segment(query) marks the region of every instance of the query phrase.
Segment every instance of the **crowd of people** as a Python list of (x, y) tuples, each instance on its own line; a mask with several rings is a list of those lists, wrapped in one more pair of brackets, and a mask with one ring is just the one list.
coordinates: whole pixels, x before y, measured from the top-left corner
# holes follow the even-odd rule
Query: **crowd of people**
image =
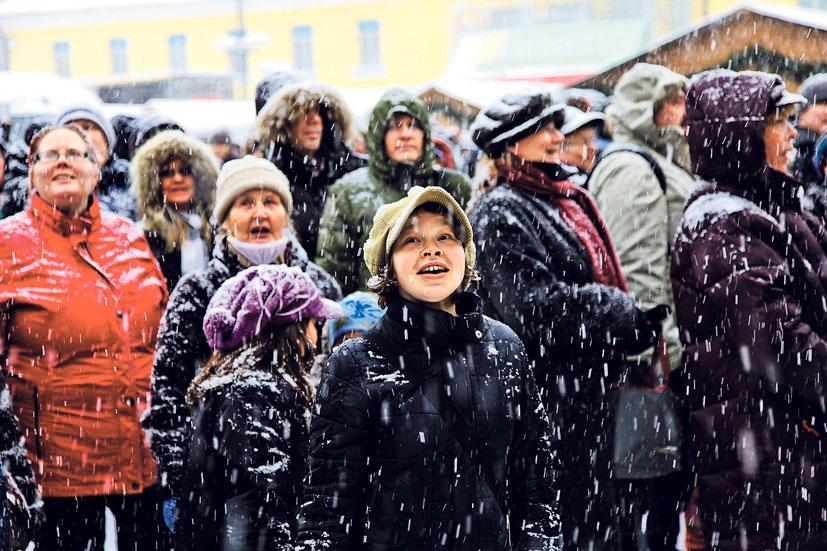
[[(792, 94), (778, 75), (718, 69), (687, 78), (663, 66), (639, 63), (624, 74), (605, 103), (591, 91), (571, 90), (558, 97), (540, 89), (504, 96), (482, 110), (462, 136), (438, 127), (422, 100), (398, 88), (387, 91), (372, 110), (366, 131), (360, 135), (347, 104), (333, 88), (283, 73), (270, 75), (257, 86), (255, 135), (239, 147), (222, 131), (205, 143), (165, 117), (108, 119), (90, 106), (76, 106), (26, 133), (23, 143), (3, 144), (0, 237), (0, 303), (1, 309), (0, 448), (5, 499), (0, 510), (0, 550), (103, 550), (107, 508), (114, 517), (118, 550), (425, 549), (545, 550), (766, 549), (827, 549), (827, 458), (821, 438), (827, 428), (827, 74), (812, 75)], [(642, 401), (621, 403), (624, 389), (669, 404), (675, 418), (652, 413)], [(629, 443), (660, 437), (668, 425), (668, 443), (625, 454)], [(619, 421), (632, 406), (632, 429)]]

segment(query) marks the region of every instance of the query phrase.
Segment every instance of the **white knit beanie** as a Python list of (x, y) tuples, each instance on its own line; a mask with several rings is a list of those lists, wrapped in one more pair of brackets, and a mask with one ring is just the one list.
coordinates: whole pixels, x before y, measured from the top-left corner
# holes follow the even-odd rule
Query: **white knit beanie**
[(270, 190), (278, 194), (289, 216), (292, 210), (293, 201), (288, 179), (280, 170), (267, 160), (253, 156), (247, 155), (242, 158), (226, 162), (221, 169), (216, 184), (217, 188), (215, 204), (213, 214), (217, 224), (222, 224), (226, 215), (236, 198), (247, 191), (261, 189)]

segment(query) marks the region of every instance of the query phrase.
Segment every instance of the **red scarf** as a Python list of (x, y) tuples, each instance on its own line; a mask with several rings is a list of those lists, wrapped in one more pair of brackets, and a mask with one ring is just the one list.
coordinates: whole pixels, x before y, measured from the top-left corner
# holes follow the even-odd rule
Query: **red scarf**
[(582, 188), (566, 180), (556, 181), (541, 170), (530, 163), (511, 160), (497, 162), (498, 174), (502, 180), (515, 187), (548, 198), (557, 209), (566, 223), (576, 235), (585, 248), (592, 267), (594, 282), (619, 288), (624, 291), (628, 290), (626, 282), (609, 233), (602, 218), (591, 196)]

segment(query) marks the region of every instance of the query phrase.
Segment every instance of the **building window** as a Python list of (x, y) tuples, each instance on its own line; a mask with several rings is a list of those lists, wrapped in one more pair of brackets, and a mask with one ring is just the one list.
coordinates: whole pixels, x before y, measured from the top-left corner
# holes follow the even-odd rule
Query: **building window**
[(65, 77), (69, 77), (71, 73), (70, 66), (70, 48), (68, 42), (57, 42), (53, 44), (53, 49), (55, 68), (55, 72), (59, 75)]
[(184, 73), (187, 69), (187, 45), (186, 36), (181, 34), (177, 34), (175, 35), (170, 35), (168, 39), (170, 62), (170, 68), (173, 73)]
[(376, 67), (380, 66), (380, 44), (379, 40), (380, 26), (379, 22), (375, 20), (363, 20), (358, 23), (360, 65), (364, 67)]
[(312, 27), (305, 25), (294, 27), (292, 32), (293, 40), (293, 56), (295, 69), (300, 70), (311, 70), (313, 66), (312, 29)]
[(7, 36), (0, 31), (0, 71), (5, 71), (9, 70), (9, 40)]
[(113, 74), (124, 74), (128, 72), (127, 57), (127, 40), (120, 38), (110, 40), (110, 48), (112, 71)]

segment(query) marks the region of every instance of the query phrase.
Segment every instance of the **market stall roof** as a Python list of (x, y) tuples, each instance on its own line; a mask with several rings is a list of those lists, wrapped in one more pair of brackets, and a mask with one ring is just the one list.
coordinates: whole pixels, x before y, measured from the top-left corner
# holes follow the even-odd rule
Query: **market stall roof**
[(616, 56), (616, 61), (596, 74), (574, 83), (579, 87), (610, 91), (619, 78), (636, 63), (645, 62), (661, 64), (685, 75), (691, 75), (709, 69), (721, 67), (737, 70), (760, 70), (781, 74), (793, 88), (810, 74), (827, 70), (827, 11), (751, 2), (738, 5), (724, 13), (709, 17), (695, 25), (669, 36), (652, 47), (629, 56)]

